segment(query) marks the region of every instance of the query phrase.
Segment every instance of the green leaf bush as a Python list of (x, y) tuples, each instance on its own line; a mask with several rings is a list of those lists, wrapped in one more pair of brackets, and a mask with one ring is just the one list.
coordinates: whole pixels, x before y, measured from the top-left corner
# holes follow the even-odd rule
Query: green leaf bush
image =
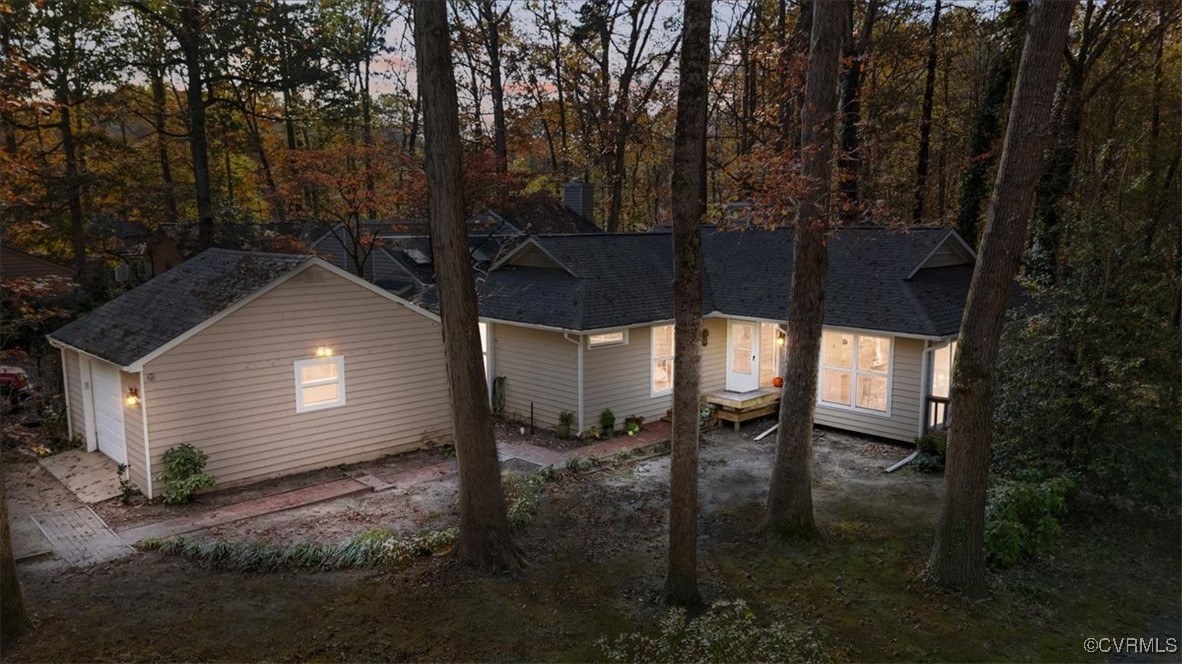
[(168, 449), (163, 456), (165, 471), (158, 475), (157, 479), (167, 484), (167, 488), (162, 496), (162, 501), (167, 504), (177, 505), (189, 502), (198, 490), (214, 486), (216, 481), (213, 476), (204, 472), (208, 456), (203, 451), (190, 444), (186, 443)]
[(1061, 477), (1043, 481), (1001, 480), (990, 486), (987, 498), (985, 536), (986, 555), (992, 563), (1000, 567), (1011, 567), (1023, 559), (1036, 557), (1055, 549), (1061, 532), (1060, 521), (1068, 512), (1068, 501), (1076, 485), (1070, 478)]
[(671, 609), (658, 623), (656, 633), (634, 632), (596, 642), (608, 662), (636, 662), (827, 662), (840, 661), (842, 652), (826, 645), (816, 627), (805, 625), (797, 620), (761, 624), (744, 601), (717, 601), (705, 615), (691, 619), (683, 609)]

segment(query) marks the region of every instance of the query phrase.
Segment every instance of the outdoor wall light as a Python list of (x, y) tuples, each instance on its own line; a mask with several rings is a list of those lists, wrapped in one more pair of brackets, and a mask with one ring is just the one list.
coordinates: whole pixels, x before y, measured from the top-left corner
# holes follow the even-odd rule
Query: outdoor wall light
[(333, 353), (332, 348), (325, 346), (319, 346), (316, 351), (316, 355), (319, 357), (331, 357)]
[(141, 399), (138, 390), (135, 386), (130, 386), (128, 389), (128, 393), (126, 399), (126, 404), (130, 407), (138, 406), (141, 402)]

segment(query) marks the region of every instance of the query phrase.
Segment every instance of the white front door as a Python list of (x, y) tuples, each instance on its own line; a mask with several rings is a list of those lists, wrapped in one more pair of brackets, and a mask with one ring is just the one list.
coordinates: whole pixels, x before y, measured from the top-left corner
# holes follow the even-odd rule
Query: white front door
[(127, 460), (124, 432), (123, 401), (119, 371), (115, 366), (102, 362), (90, 361), (92, 407), (94, 414), (94, 431), (98, 450), (118, 463), (125, 464)]
[(759, 324), (754, 322), (731, 320), (728, 323), (728, 334), (726, 390), (736, 392), (756, 391), (759, 387)]

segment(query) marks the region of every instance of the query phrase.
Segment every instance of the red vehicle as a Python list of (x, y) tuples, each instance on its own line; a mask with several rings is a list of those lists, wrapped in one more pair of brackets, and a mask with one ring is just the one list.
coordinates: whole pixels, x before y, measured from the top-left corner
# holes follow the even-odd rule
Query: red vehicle
[(13, 366), (0, 366), (0, 398), (7, 401), (14, 406), (18, 405), (31, 398), (27, 374), (23, 369)]

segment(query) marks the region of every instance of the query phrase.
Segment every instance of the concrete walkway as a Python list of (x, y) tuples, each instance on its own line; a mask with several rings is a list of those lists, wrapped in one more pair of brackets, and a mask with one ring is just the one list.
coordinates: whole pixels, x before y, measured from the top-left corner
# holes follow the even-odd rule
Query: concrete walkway
[(77, 449), (71, 449), (39, 460), (40, 464), (53, 476), (77, 496), (79, 500), (88, 505), (119, 496), (121, 492), (118, 474), (118, 464), (103, 454), (96, 452), (87, 452)]

